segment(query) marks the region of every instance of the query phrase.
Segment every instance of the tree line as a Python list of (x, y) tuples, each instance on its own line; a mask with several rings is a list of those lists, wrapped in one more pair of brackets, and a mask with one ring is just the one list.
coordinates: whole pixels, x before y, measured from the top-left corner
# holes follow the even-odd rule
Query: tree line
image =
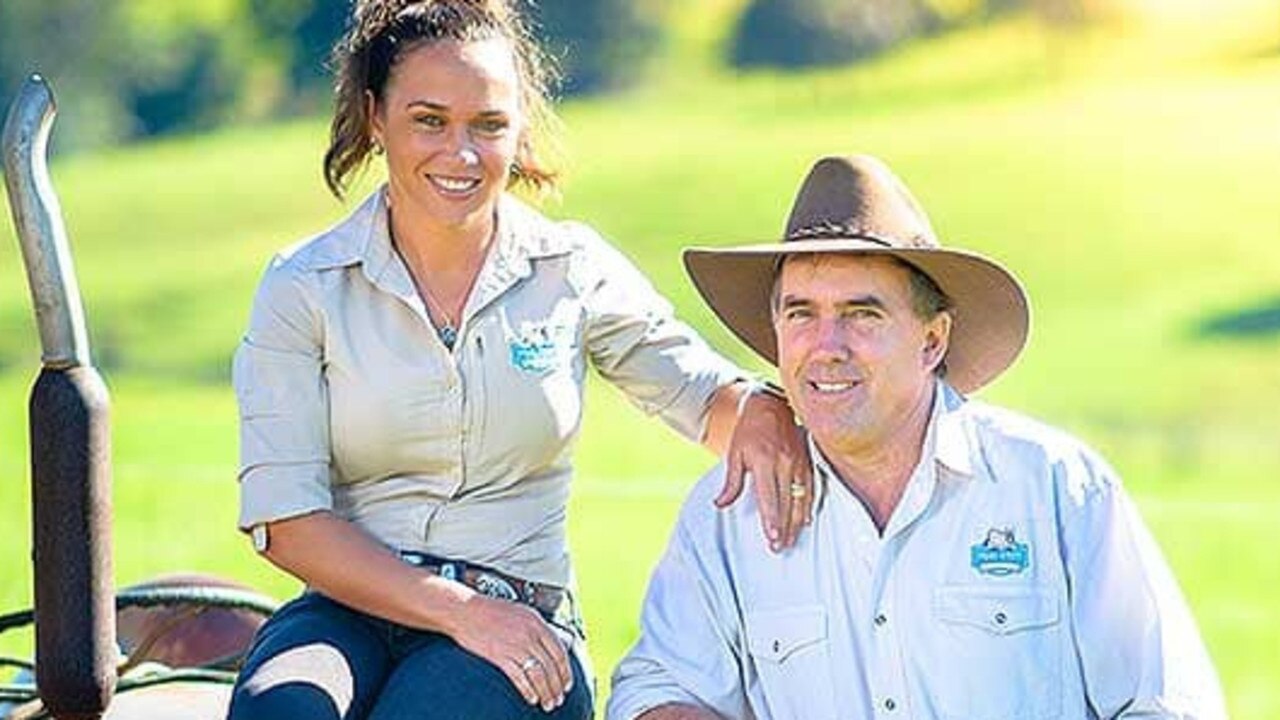
[[(329, 96), (328, 52), (352, 12), (349, 0), (4, 0), (0, 2), (0, 100), (6, 104), (25, 76), (38, 70), (53, 82), (63, 110), (58, 137), (60, 151), (178, 132), (191, 132), (230, 122), (316, 112), (327, 105)], [(1080, 0), (745, 0), (726, 52), (726, 61), (742, 67), (765, 65), (787, 67), (849, 62), (881, 52), (900, 42), (1029, 5), (1040, 8), (1046, 17), (1074, 17)], [(563, 74), (562, 95), (607, 91), (627, 86), (641, 76), (646, 59), (661, 49), (665, 24), (688, 0), (515, 0), (522, 3)]]

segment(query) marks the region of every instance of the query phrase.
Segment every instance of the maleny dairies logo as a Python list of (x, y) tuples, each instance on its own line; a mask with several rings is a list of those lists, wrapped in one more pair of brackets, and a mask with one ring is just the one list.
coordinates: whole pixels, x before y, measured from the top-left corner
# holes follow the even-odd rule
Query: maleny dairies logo
[(989, 528), (984, 539), (970, 548), (970, 564), (978, 573), (1000, 577), (1023, 572), (1029, 565), (1030, 558), (1029, 545), (1025, 543), (1018, 543), (1013, 527)]

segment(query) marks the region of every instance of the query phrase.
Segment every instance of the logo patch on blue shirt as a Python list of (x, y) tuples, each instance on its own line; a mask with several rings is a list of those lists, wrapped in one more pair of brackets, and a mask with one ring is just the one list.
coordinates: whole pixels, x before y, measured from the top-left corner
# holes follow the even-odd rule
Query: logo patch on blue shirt
[(1030, 565), (1029, 544), (1017, 542), (1013, 528), (990, 528), (982, 542), (971, 546), (970, 559), (972, 566), (978, 573), (1000, 577), (1023, 572)]

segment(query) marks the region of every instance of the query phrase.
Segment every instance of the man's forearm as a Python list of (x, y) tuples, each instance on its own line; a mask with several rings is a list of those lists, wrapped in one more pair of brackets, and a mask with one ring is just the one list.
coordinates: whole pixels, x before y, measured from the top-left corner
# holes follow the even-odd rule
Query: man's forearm
[(636, 720), (721, 720), (720, 716), (708, 709), (697, 705), (675, 703), (671, 703), (651, 709), (639, 716)]

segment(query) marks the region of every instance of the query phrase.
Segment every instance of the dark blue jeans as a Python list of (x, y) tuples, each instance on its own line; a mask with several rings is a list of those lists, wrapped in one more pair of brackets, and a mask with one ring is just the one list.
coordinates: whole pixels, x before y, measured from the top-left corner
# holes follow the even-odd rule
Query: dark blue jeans
[(464, 650), (445, 635), (408, 628), (355, 611), (315, 593), (307, 593), (282, 607), (259, 631), (233, 693), (228, 720), (439, 720), (586, 720), (593, 715), (593, 690), (578, 656), (586, 650), (579, 639), (569, 654), (575, 681), (564, 703), (550, 714), (526, 702), (507, 677), (487, 661)]

